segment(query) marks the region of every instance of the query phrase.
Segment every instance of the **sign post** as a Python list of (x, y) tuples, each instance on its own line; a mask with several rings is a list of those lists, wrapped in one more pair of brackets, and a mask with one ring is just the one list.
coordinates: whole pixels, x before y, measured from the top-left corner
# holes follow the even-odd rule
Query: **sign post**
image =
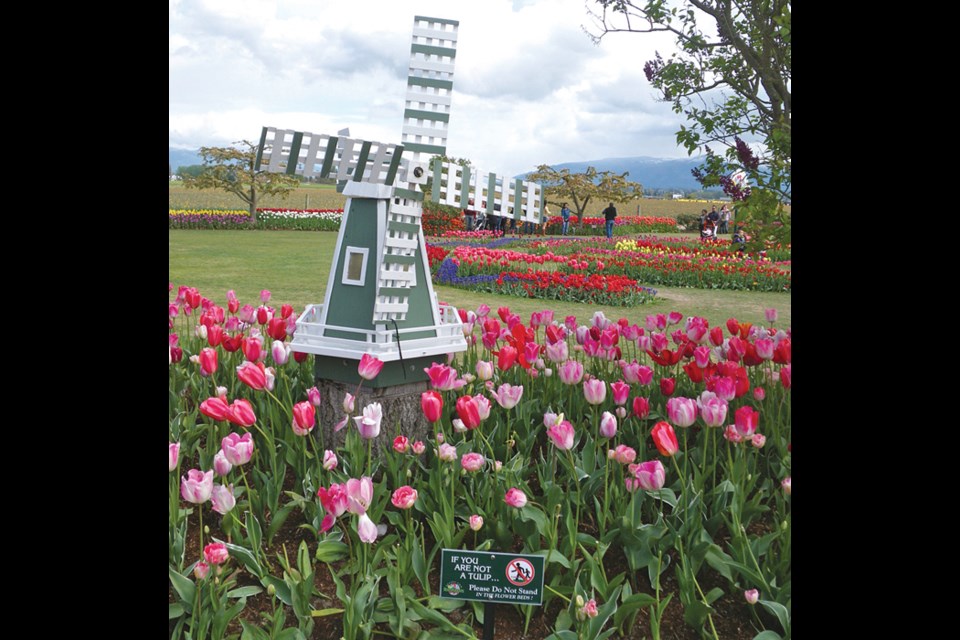
[(492, 640), (495, 617), (494, 604), (499, 603), (523, 604), (541, 606), (543, 598), (545, 556), (499, 552), (486, 552), (456, 549), (441, 549), (440, 597), (445, 598), (480, 601), (484, 602), (484, 640)]

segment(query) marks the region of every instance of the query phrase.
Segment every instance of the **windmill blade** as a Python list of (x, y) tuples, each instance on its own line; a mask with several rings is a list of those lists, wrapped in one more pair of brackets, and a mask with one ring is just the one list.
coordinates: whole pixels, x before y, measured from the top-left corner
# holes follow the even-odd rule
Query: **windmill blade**
[(433, 202), (464, 208), (465, 203), (473, 202), (471, 209), (482, 210), (488, 215), (496, 215), (521, 222), (542, 223), (543, 190), (539, 183), (501, 176), (481, 170), (441, 161), (435, 157), (432, 167), (433, 185), (431, 196)]

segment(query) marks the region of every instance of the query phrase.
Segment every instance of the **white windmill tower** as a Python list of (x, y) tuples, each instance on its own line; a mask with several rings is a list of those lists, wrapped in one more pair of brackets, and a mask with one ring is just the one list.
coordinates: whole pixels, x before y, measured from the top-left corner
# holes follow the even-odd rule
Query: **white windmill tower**
[(260, 138), (257, 169), (308, 176), (336, 177), (339, 189), (347, 197), (323, 304), (310, 304), (297, 320), (297, 329), (290, 346), (297, 351), (315, 354), (316, 378), (356, 384), (358, 360), (367, 353), (386, 363), (380, 375), (367, 385), (379, 388), (426, 380), (423, 369), (441, 358), (467, 349), (456, 308), (439, 305), (432, 284), (421, 221), (423, 194), (420, 188), (432, 176), (431, 201), (460, 207), (469, 200), (520, 221), (540, 222), (541, 186), (443, 162), (436, 156), (445, 155), (459, 21), (415, 16), (401, 142), (394, 144), (265, 127)]

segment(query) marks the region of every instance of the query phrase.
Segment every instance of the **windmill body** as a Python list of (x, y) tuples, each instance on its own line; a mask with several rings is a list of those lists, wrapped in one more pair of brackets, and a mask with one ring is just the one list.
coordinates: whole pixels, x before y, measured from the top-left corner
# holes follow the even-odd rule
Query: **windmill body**
[(401, 145), (349, 138), (345, 131), (335, 136), (264, 127), (261, 135), (257, 163), (258, 170), (337, 179), (337, 188), (347, 197), (323, 304), (310, 304), (299, 318), (291, 345), (294, 350), (314, 354), (316, 378), (355, 383), (357, 361), (367, 353), (387, 364), (370, 386), (383, 387), (427, 379), (423, 370), (440, 357), (467, 350), (462, 325), (455, 307), (439, 304), (432, 285), (421, 219), (424, 194), (421, 188), (432, 177), (431, 201), (461, 207), (471, 200), (489, 213), (539, 223), (542, 194), (540, 185), (439, 161), (446, 151), (458, 30), (458, 21), (417, 16), (414, 21)]

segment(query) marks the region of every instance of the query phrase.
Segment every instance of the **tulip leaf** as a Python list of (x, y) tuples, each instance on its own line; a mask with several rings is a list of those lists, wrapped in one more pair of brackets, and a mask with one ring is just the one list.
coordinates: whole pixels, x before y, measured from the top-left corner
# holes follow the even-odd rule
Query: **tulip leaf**
[(641, 608), (657, 604), (656, 600), (653, 596), (643, 593), (636, 593), (625, 598), (618, 607), (614, 615), (614, 625), (618, 628), (632, 615)]
[(711, 604), (719, 598), (724, 595), (724, 591), (721, 588), (717, 587), (712, 589), (705, 595), (705, 599), (707, 604)]
[(263, 592), (263, 587), (252, 585), (234, 589), (226, 593), (227, 596), (235, 598), (255, 595)]
[(423, 552), (419, 544), (414, 543), (411, 557), (411, 562), (414, 574), (420, 582), (425, 594), (430, 594), (430, 587), (427, 575), (427, 567)]
[(267, 535), (268, 545), (271, 544), (274, 536), (287, 519), (293, 509), (297, 505), (290, 503), (283, 507), (273, 515), (267, 530)]
[(538, 509), (529, 505), (526, 505), (520, 509), (520, 518), (525, 521), (532, 520), (537, 526), (539, 531), (545, 531), (547, 527), (547, 523), (545, 515)]
[(250, 543), (250, 547), (253, 549), (257, 549), (261, 548), (262, 538), (262, 530), (258, 519), (250, 512), (248, 512), (245, 519), (246, 527)]
[(317, 550), (315, 554), (315, 559), (327, 563), (331, 563), (346, 557), (348, 555), (349, 549), (346, 544), (336, 539), (326, 539), (318, 542)]
[[(231, 556), (237, 558), (244, 566), (251, 573), (255, 576), (260, 577), (263, 571), (253, 554), (246, 548), (230, 543), (224, 542)], [(221, 541), (214, 538), (217, 542)]]
[(336, 608), (326, 608), (318, 610), (311, 610), (310, 615), (313, 617), (323, 617), (332, 615), (336, 615), (344, 612), (344, 609)]
[(430, 596), (427, 603), (428, 608), (445, 612), (453, 611), (462, 607), (465, 601), (446, 598), (442, 598), (435, 596)]
[(175, 603), (169, 605), (169, 619), (174, 619), (179, 617), (184, 614), (184, 610), (181, 604)]
[(294, 627), (290, 627), (282, 631), (277, 635), (275, 640), (306, 640), (304, 635), (298, 628)]
[(561, 630), (563, 631), (558, 631), (546, 637), (544, 640), (577, 640), (578, 636), (575, 632), (568, 630)]
[(446, 631), (456, 632), (457, 628), (447, 617), (436, 611), (429, 609), (416, 600), (411, 599), (409, 603), (411, 609), (415, 611), (425, 620), (437, 625)]
[(753, 637), (753, 640), (783, 640), (781, 635), (771, 630), (765, 630)]
[(172, 584), (179, 596), (183, 605), (184, 610), (189, 613), (192, 613), (192, 604), (196, 598), (196, 587), (192, 581), (179, 573), (172, 567), (168, 567), (169, 577)]
[(266, 632), (259, 628), (250, 624), (246, 620), (241, 620), (240, 623), (243, 630), (239, 640), (270, 640), (270, 636)]
[(289, 606), (292, 606), (293, 602), (290, 589), (285, 582), (271, 575), (266, 575), (261, 577), (261, 583), (265, 585), (269, 588), (270, 585), (274, 586), (276, 595), (283, 603)]
[(759, 603), (760, 604), (777, 617), (784, 631), (789, 633), (790, 621), (790, 614), (784, 605), (772, 601), (760, 600)]

